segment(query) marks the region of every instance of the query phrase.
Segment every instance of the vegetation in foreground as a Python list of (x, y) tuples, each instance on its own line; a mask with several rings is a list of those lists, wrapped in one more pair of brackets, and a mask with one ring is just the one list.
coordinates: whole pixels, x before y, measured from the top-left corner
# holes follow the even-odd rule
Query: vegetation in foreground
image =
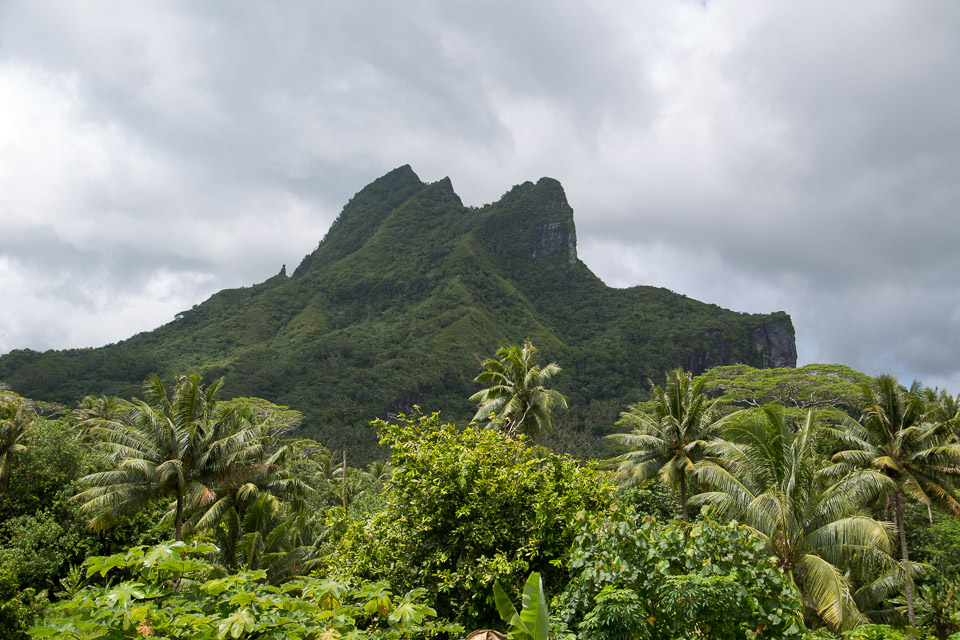
[[(351, 638), (460, 637), (473, 628), (501, 628), (517, 639), (548, 633), (556, 638), (947, 638), (960, 631), (960, 530), (956, 510), (960, 423), (956, 398), (941, 390), (905, 389), (890, 378), (864, 382), (858, 398), (792, 410), (766, 404), (767, 383), (757, 379), (758, 398), (744, 398), (750, 370), (710, 372), (698, 380), (674, 371), (649, 403), (628, 406), (620, 424), (633, 432), (609, 440), (621, 450), (618, 471), (553, 453), (534, 442), (550, 421), (522, 424), (534, 411), (512, 412), (532, 390), (549, 398), (548, 378), (533, 358), (517, 357), (524, 370), (492, 394), (478, 394), (489, 427), (445, 425), (436, 414), (403, 416), (375, 423), (391, 460), (360, 469), (316, 442), (283, 436), (298, 415), (260, 399), (219, 402), (220, 381), (205, 387), (198, 375), (180, 377), (168, 388), (154, 378), (141, 401), (90, 397), (69, 413), (1, 391), (0, 633), (9, 638)], [(800, 374), (793, 409), (837, 382)], [(488, 362), (488, 371), (523, 353), (518, 346)]]

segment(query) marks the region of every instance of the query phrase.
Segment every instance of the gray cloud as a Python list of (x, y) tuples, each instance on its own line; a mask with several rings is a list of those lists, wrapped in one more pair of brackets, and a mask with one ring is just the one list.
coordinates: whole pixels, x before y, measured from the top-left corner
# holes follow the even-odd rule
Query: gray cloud
[(960, 86), (951, 81), (960, 51), (960, 6), (898, 0), (869, 8), (834, 3), (692, 2), (560, 2), (456, 4), (436, 2), (231, 3), (230, 7), (182, 2), (147, 5), (101, 0), (81, 6), (57, 0), (7, 2), (0, 9), (0, 109), (0, 296), (18, 301), (0, 311), (0, 350), (93, 345), (155, 327), (220, 288), (253, 284), (296, 262), (316, 245), (344, 202), (364, 184), (407, 162), (427, 181), (449, 175), (467, 204), (490, 202), (516, 183), (546, 175), (561, 179), (576, 212), (582, 257), (604, 280), (617, 286), (656, 284), (741, 311), (787, 310), (796, 320), (801, 361), (834, 361), (960, 389), (960, 296), (957, 207), (960, 196)]

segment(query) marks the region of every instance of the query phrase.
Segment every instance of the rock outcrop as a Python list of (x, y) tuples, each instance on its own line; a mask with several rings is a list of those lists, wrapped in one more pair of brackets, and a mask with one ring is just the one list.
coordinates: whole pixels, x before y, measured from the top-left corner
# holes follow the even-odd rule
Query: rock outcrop
[[(797, 361), (797, 354), (794, 329), (788, 317), (786, 321), (770, 322), (752, 330), (753, 350), (762, 356), (762, 368), (773, 368), (796, 367)], [(790, 326), (784, 326), (787, 322)]]

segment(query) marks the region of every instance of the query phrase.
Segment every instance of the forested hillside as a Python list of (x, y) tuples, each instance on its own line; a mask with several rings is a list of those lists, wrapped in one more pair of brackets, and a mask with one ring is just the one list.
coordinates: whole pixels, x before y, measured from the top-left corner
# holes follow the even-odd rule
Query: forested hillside
[(624, 404), (639, 400), (638, 388), (680, 364), (697, 374), (712, 366), (744, 363), (759, 367), (789, 367), (797, 364), (793, 326), (787, 314), (751, 315), (724, 310), (664, 289), (641, 286), (624, 289), (607, 288), (577, 256), (573, 212), (559, 183), (549, 178), (512, 187), (498, 202), (478, 208), (464, 207), (448, 179), (425, 185), (407, 165), (373, 182), (351, 199), (318, 247), (289, 275), (285, 271), (253, 287), (221, 291), (160, 328), (102, 348), (39, 352), (19, 349), (0, 357), (0, 378), (17, 392), (37, 399), (73, 404), (85, 395), (102, 393), (124, 397), (137, 396), (147, 375), (200, 372), (208, 381), (226, 375), (225, 396), (260, 396), (305, 412), (303, 432), (335, 449), (350, 448), (362, 457), (371, 457), (376, 441), (368, 420), (421, 404), (459, 421), (473, 414), (469, 398), (482, 360), (501, 346), (530, 338), (545, 357), (564, 366), (555, 386), (570, 398), (572, 410), (558, 417), (557, 448), (586, 453), (613, 421)]

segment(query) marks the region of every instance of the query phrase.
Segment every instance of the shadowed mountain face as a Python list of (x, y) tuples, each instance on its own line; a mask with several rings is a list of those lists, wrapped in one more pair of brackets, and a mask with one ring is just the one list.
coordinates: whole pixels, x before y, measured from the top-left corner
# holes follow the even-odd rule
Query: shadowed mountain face
[(731, 312), (657, 287), (608, 288), (577, 257), (573, 212), (558, 181), (547, 178), (515, 186), (497, 202), (480, 208), (464, 208), (448, 179), (425, 185), (407, 165), (373, 182), (350, 200), (323, 240), (289, 277), (283, 272), (253, 287), (221, 291), (161, 328), (103, 348), (44, 352), (18, 350), (0, 357), (0, 379), (25, 396), (73, 404), (86, 394), (138, 395), (142, 380), (153, 371), (168, 379), (174, 373), (201, 372), (207, 380), (226, 375), (226, 395), (255, 395), (305, 411), (304, 433), (335, 449), (347, 447), (362, 458), (373, 456), (377, 441), (367, 421), (390, 412), (409, 411), (415, 403), (455, 421), (469, 418), (474, 409), (468, 401), (481, 361), (501, 346), (528, 338), (541, 350), (542, 362), (556, 361), (564, 368), (555, 383), (569, 398), (572, 410), (561, 416), (555, 446), (586, 453), (596, 436), (609, 431), (624, 403), (638, 399), (638, 389), (679, 364), (697, 373), (714, 366), (744, 363), (759, 367), (796, 366), (793, 324), (787, 314), (750, 315)]

